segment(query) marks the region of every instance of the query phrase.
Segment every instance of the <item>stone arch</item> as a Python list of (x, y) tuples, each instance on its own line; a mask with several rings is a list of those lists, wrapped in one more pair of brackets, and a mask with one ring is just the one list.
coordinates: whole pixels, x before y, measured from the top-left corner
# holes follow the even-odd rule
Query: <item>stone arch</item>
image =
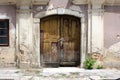
[(70, 15), (80, 18), (84, 17), (84, 14), (83, 16), (82, 12), (75, 11), (68, 9), (60, 8), (56, 8), (58, 9), (53, 9), (45, 11), (40, 12), (35, 15), (35, 18), (40, 18), (52, 15), (57, 15), (55, 14), (60, 15)]

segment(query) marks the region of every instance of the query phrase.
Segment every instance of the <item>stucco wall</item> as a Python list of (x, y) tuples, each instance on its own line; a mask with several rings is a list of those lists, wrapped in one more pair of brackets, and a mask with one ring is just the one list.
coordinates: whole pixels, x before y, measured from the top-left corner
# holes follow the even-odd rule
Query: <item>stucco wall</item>
[(9, 19), (9, 46), (6, 47), (0, 46), (0, 67), (10, 67), (16, 65), (14, 64), (15, 60), (15, 32), (16, 18), (16, 13), (15, 6), (0, 6), (0, 19)]
[(118, 37), (117, 39), (117, 35), (120, 35), (120, 6), (105, 6), (104, 21), (104, 33), (105, 37), (104, 35), (105, 43), (105, 47), (108, 48), (115, 44), (119, 42), (120, 40)]
[(105, 61), (105, 66), (120, 68), (120, 6), (105, 6), (104, 21), (104, 40), (105, 54), (105, 58), (104, 63)]

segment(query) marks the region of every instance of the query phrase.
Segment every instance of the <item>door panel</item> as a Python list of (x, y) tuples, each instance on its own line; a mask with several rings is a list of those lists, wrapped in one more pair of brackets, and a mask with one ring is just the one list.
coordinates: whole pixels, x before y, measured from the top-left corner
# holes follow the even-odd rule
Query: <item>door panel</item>
[(60, 15), (62, 16), (52, 16), (45, 18), (41, 19), (41, 29), (40, 27), (41, 33), (41, 37), (40, 42), (41, 52), (42, 60), (41, 60), (43, 65), (50, 64), (53, 66), (53, 64), (56, 64), (66, 66), (71, 65), (75, 66), (80, 64), (80, 20), (78, 18), (71, 16), (64, 16)]
[(61, 36), (64, 40), (63, 46), (64, 48), (63, 47), (63, 52), (61, 53), (63, 57), (61, 61), (61, 64), (66, 65), (76, 65), (80, 64), (77, 62), (81, 62), (79, 61), (80, 59), (80, 26), (79, 19), (77, 19), (73, 17), (67, 16), (63, 16), (61, 21), (64, 21), (61, 23), (63, 23), (61, 27), (63, 27), (61, 29), (62, 33), (61, 31)]
[(54, 17), (43, 18), (41, 21), (41, 28), (40, 28), (44, 35), (45, 36), (40, 36), (43, 37), (41, 41), (41, 45), (42, 49), (41, 47), (42, 64), (45, 65), (49, 64), (50, 63), (56, 63), (57, 65), (58, 61), (58, 54), (57, 41), (59, 37), (59, 25), (58, 27), (59, 23), (58, 18), (57, 16), (52, 16)]

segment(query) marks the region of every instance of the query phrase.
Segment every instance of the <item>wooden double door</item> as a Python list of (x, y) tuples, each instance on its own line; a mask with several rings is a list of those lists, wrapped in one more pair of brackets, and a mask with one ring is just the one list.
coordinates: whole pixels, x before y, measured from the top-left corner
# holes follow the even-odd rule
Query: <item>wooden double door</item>
[(58, 16), (59, 15), (55, 15), (53, 16), (49, 16), (41, 19), (40, 24), (40, 46), (41, 58), (41, 62), (42, 66), (45, 66), (50, 67), (48, 66), (54, 67), (59, 66), (57, 67), (62, 66), (79, 66), (80, 62), (80, 33), (81, 35), (80, 19), (75, 17), (66, 15), (62, 15)]

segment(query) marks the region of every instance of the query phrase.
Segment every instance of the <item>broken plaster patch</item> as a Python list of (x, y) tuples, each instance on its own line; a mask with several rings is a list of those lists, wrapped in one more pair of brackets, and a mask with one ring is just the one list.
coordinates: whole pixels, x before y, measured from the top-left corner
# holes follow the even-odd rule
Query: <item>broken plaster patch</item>
[(110, 48), (109, 46), (109, 51), (116, 55), (116, 56), (120, 56), (120, 42), (117, 42), (119, 43), (113, 44)]

